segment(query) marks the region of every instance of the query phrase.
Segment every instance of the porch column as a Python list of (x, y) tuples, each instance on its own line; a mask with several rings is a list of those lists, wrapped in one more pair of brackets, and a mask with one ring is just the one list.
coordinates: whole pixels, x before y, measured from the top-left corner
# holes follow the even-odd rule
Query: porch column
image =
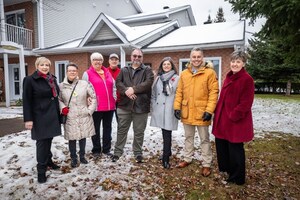
[(43, 0), (39, 0), (38, 2), (37, 0), (37, 7), (38, 19), (37, 17), (38, 21), (38, 36), (39, 44), (39, 48), (44, 48), (44, 25), (43, 20), (44, 22), (43, 15)]
[(19, 55), (20, 71), (20, 93), (22, 96), (23, 92), (23, 80), (25, 76), (25, 69), (24, 54), (24, 50), (22, 45), (20, 45), (19, 51)]
[(10, 105), (10, 99), (9, 84), (10, 84), (9, 79), (9, 75), (8, 60), (8, 55), (9, 54), (5, 53), (3, 55), (4, 68), (5, 84), (5, 95), (6, 107), (9, 107)]
[(120, 67), (122, 68), (126, 66), (126, 54), (122, 46), (120, 46)]

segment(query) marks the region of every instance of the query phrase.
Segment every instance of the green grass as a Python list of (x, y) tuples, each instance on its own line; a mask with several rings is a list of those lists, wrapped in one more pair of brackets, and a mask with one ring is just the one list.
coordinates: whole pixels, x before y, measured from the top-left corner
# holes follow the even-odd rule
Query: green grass
[[(201, 163), (196, 160), (186, 168), (180, 169), (174, 166), (179, 162), (178, 158), (172, 156), (171, 163), (171, 169), (167, 170), (161, 167), (161, 163), (158, 159), (159, 155), (155, 155), (147, 161), (146, 165), (140, 165), (133, 171), (131, 176), (135, 177), (138, 174), (146, 178), (139, 183), (139, 187), (143, 188), (144, 191), (148, 190), (148, 198), (155, 197), (162, 200), (169, 199), (207, 200), (216, 199), (224, 200), (231, 199), (235, 200), (240, 199), (300, 199), (300, 138), (289, 134), (271, 133), (265, 135), (264, 138), (259, 138), (245, 144), (246, 158), (246, 184), (242, 186), (238, 186), (233, 184), (223, 184), (224, 177), (218, 171), (214, 142), (212, 142), (214, 159), (213, 157), (213, 171), (210, 177), (205, 177), (201, 176)], [(150, 185), (153, 187), (148, 187)]]
[(289, 96), (287, 96), (283, 94), (255, 94), (255, 98), (270, 99), (277, 99), (289, 101), (289, 100), (298, 101), (300, 102), (300, 95), (298, 94), (293, 94)]

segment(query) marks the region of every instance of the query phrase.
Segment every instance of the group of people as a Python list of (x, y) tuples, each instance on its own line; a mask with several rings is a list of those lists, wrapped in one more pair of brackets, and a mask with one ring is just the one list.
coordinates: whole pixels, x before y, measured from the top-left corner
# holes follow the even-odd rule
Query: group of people
[[(151, 110), (150, 126), (161, 128), (163, 141), (162, 165), (166, 169), (170, 168), (170, 161), (172, 142), (172, 131), (178, 129), (178, 123), (180, 119), (184, 127), (185, 139), (184, 159), (176, 166), (180, 168), (186, 167), (193, 161), (194, 144), (196, 128), (201, 141), (200, 146), (202, 158), (202, 174), (205, 178), (211, 174), (212, 152), (208, 129), (214, 113), (212, 133), (215, 137), (217, 156), (219, 171), (228, 173), (227, 181), (240, 185), (245, 184), (245, 154), (243, 143), (253, 139), (253, 127), (251, 109), (254, 97), (254, 81), (244, 68), (248, 57), (241, 51), (236, 51), (231, 54), (230, 71), (226, 76), (220, 95), (219, 96), (218, 79), (212, 63), (204, 60), (203, 50), (194, 47), (190, 54), (190, 61), (180, 75), (171, 57), (166, 57), (161, 61), (155, 77), (151, 68), (143, 64), (143, 53), (141, 49), (134, 49), (131, 53), (131, 65), (118, 69), (119, 57), (114, 53), (109, 56), (109, 68), (103, 66), (103, 56), (96, 52), (91, 55), (91, 66), (84, 73), (81, 80), (78, 76), (78, 66), (74, 63), (68, 63), (66, 70), (66, 78), (58, 85), (55, 77), (50, 72), (51, 61), (43, 56), (37, 59), (35, 65), (37, 70), (31, 75), (24, 78), (23, 85), (23, 104), (25, 128), (31, 130), (32, 139), (36, 141), (36, 154), (37, 160), (38, 182), (43, 184), (47, 179), (46, 174), (47, 168), (60, 169), (52, 160), (51, 146), (53, 137), (61, 135), (60, 116), (68, 117), (64, 126), (64, 137), (68, 141), (72, 167), (78, 167), (78, 160), (75, 141), (79, 141), (79, 162), (86, 165), (88, 161), (85, 157), (86, 138), (91, 137), (93, 145), (92, 152), (93, 156), (97, 158), (102, 154), (109, 156), (113, 162), (117, 162), (123, 153), (129, 129), (132, 123), (134, 135), (132, 148), (136, 163), (143, 163), (143, 140), (149, 114)], [(111, 152), (112, 128), (112, 121), (114, 112), (118, 123), (117, 136), (113, 153)], [(102, 147), (101, 144), (100, 125), (102, 122)]]

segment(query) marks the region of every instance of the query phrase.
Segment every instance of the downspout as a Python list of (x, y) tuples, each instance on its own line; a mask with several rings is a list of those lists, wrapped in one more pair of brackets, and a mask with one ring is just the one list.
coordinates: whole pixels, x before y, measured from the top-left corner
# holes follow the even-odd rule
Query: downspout
[(43, 17), (43, 0), (38, 0), (37, 2), (37, 6), (38, 20), (37, 18), (38, 22), (38, 32), (39, 44), (39, 48), (42, 49), (44, 48), (44, 25), (43, 20), (44, 22)]
[(122, 47), (121, 45), (120, 48), (120, 55), (121, 61), (120, 59), (121, 63), (120, 61), (120, 67), (122, 68), (126, 66), (126, 54), (123, 48)]

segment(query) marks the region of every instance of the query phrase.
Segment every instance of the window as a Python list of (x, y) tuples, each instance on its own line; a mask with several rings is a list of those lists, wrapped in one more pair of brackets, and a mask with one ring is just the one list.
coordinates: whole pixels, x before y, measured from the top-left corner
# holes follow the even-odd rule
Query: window
[(21, 10), (14, 11), (10, 12), (8, 12), (5, 14), (6, 19), (6, 23), (9, 24), (14, 25), (16, 26), (25, 28), (25, 10), (23, 9)]
[(57, 78), (58, 83), (60, 83), (64, 80), (66, 73), (66, 67), (69, 62), (70, 61), (67, 60), (63, 61), (56, 61), (55, 64), (55, 75)]
[[(208, 61), (208, 60), (212, 62), (214, 66), (214, 68), (217, 74), (219, 85), (220, 88), (221, 84), (221, 77), (222, 79), (221, 72), (221, 57), (204, 57), (204, 60), (207, 61)], [(186, 66), (190, 59), (186, 58), (182, 59), (179, 59), (179, 72), (183, 71), (186, 67)]]

